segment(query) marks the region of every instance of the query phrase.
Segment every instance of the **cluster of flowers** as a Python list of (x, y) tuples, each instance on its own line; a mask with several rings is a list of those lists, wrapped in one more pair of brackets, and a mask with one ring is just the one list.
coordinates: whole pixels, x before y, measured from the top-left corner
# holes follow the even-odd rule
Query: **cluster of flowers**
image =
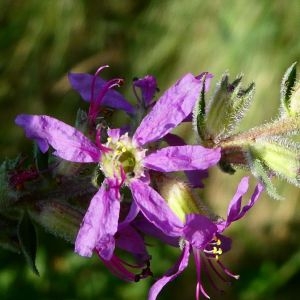
[[(133, 90), (137, 99), (137, 105), (133, 106), (120, 93), (113, 89), (123, 83), (122, 79), (103, 80), (98, 76), (105, 66), (92, 75), (86, 74), (69, 74), (69, 79), (72, 86), (89, 105), (86, 121), (75, 128), (50, 116), (20, 114), (16, 119), (16, 124), (24, 129), (27, 137), (34, 140), (43, 153), (48, 151), (50, 146), (54, 149), (53, 155), (62, 160), (84, 164), (94, 165), (97, 171), (93, 181), (99, 189), (92, 198), (79, 228), (75, 242), (75, 252), (82, 256), (89, 257), (96, 252), (105, 266), (118, 276), (127, 281), (136, 281), (153, 275), (150, 266), (151, 257), (146, 246), (145, 237), (151, 236), (173, 246), (181, 248), (181, 254), (174, 266), (155, 282), (149, 293), (149, 300), (154, 300), (164, 286), (178, 276), (188, 266), (189, 254), (193, 253), (197, 272), (196, 299), (202, 296), (209, 298), (200, 278), (201, 273), (209, 267), (224, 281), (223, 271), (227, 276), (238, 279), (220, 262), (220, 255), (231, 248), (231, 240), (222, 233), (233, 222), (241, 219), (256, 202), (263, 188), (260, 183), (256, 186), (247, 204), (243, 206), (242, 200), (249, 187), (249, 177), (244, 177), (238, 185), (236, 192), (228, 206), (227, 218), (223, 219), (213, 213), (200, 202), (196, 189), (203, 188), (203, 180), (208, 174), (207, 170), (221, 160), (221, 148), (216, 147), (206, 148), (200, 145), (188, 145), (171, 131), (176, 127), (192, 119), (192, 113), (202, 91), (207, 91), (212, 74), (204, 73), (197, 76), (188, 73), (173, 85), (156, 101), (157, 86), (156, 79), (149, 75), (133, 81)], [(131, 121), (120, 128), (115, 128), (103, 117), (107, 108), (125, 111)], [(135, 261), (134, 265), (124, 261), (118, 254), (117, 249), (127, 252)], [(181, 176), (174, 172), (183, 171)]]

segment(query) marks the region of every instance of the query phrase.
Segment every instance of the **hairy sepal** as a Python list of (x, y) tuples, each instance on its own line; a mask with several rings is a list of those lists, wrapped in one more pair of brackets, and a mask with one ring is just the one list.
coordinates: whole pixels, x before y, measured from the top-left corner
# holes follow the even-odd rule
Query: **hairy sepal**
[(258, 159), (254, 158), (254, 154), (253, 156), (250, 150), (248, 153), (248, 161), (251, 172), (259, 181), (263, 184), (266, 191), (270, 197), (276, 200), (283, 200), (284, 198), (280, 195), (278, 193), (271, 180), (271, 173), (269, 169), (263, 163), (263, 162)]
[(209, 103), (206, 120), (206, 126), (209, 137), (210, 135), (216, 142), (231, 135), (237, 127), (248, 109), (252, 101), (254, 92), (254, 83), (251, 83), (247, 88), (242, 88), (242, 75), (239, 76), (230, 84), (228, 74), (224, 74), (214, 94)]
[(251, 145), (251, 151), (254, 156), (261, 161), (277, 176), (282, 178), (295, 185), (299, 187), (300, 185), (299, 175), (300, 163), (299, 156), (300, 158), (300, 145), (288, 139), (281, 137), (270, 137), (257, 140), (255, 144)]
[(202, 141), (204, 141), (208, 139), (209, 138), (206, 134), (206, 127), (205, 123), (206, 113), (205, 92), (205, 77), (203, 80), (203, 84), (199, 99), (197, 103), (193, 112), (193, 123), (195, 130), (198, 134)]
[[(281, 117), (293, 116), (295, 112), (292, 106), (296, 106), (295, 103), (291, 104), (292, 95), (294, 91), (296, 84), (296, 77), (297, 73), (296, 70), (296, 66), (297, 62), (294, 62), (287, 70), (284, 75), (281, 84), (280, 96), (281, 108)], [(299, 89), (299, 84), (298, 87)]]

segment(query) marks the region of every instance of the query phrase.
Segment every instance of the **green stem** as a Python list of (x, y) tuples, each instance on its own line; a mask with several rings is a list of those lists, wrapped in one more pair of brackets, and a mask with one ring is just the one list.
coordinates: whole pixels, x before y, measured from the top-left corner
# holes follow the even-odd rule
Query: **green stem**
[(272, 123), (268, 123), (251, 129), (248, 131), (236, 134), (215, 144), (216, 147), (220, 147), (223, 149), (239, 146), (240, 147), (255, 142), (259, 138), (274, 136), (285, 135), (289, 135), (295, 132), (298, 132), (300, 128), (300, 118), (297, 116), (293, 117), (286, 119), (280, 119)]

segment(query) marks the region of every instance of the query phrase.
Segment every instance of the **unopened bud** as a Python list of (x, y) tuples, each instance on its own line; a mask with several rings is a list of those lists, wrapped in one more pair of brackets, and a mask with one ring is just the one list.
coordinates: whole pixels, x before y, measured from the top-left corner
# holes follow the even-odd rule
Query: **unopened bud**
[(236, 128), (246, 112), (250, 105), (254, 94), (254, 83), (252, 83), (246, 88), (241, 87), (242, 76), (237, 77), (232, 83), (229, 82), (229, 78), (227, 74), (224, 74), (216, 90), (208, 105), (205, 123), (206, 131), (206, 136), (215, 141), (216, 142), (231, 135)]
[(83, 218), (83, 214), (77, 209), (70, 205), (66, 203), (60, 202), (57, 200), (43, 200), (38, 202), (37, 201), (35, 208), (29, 211), (31, 217), (38, 223), (51, 233), (64, 239), (68, 241), (73, 242), (77, 234), (81, 222)]
[(263, 162), (263, 164), (269, 168), (272, 173), (280, 177), (285, 178), (289, 182), (298, 186), (299, 186), (300, 154), (300, 146), (290, 140), (280, 137), (275, 138), (260, 139), (250, 146), (250, 150), (253, 156)]
[(177, 179), (162, 176), (157, 183), (159, 192), (166, 201), (173, 212), (177, 215), (179, 219), (185, 222), (186, 215), (194, 213), (195, 214), (209, 215), (210, 214), (208, 210), (193, 193), (191, 188), (184, 182)]

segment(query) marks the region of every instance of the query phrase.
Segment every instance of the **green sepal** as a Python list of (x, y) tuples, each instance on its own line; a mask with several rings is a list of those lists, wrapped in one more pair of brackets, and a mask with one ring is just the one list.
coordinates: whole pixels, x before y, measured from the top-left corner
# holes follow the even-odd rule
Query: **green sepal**
[(232, 117), (234, 117), (236, 123), (237, 123), (234, 127), (241, 121), (248, 109), (252, 101), (255, 90), (255, 86), (254, 82), (252, 82), (245, 88), (239, 88), (239, 89), (234, 98), (232, 104)]
[(23, 254), (25, 258), (27, 263), (31, 269), (35, 274), (39, 276), (39, 273), (35, 263), (36, 258), (37, 246), (37, 235), (35, 227), (30, 218), (26, 212), (25, 211), (18, 225), (18, 229), (17, 234), (20, 245), (21, 251)]
[(296, 77), (297, 73), (296, 70), (296, 66), (297, 62), (294, 62), (287, 70), (284, 75), (281, 84), (281, 88), (280, 92), (281, 98), (280, 97), (281, 105), (281, 116), (291, 116), (293, 115), (293, 111), (291, 109), (291, 97), (295, 87), (296, 83)]
[(42, 172), (48, 169), (49, 151), (47, 151), (44, 153), (40, 150), (36, 143), (34, 145), (34, 156), (36, 167), (38, 171)]
[(300, 169), (300, 145), (288, 139), (281, 137), (270, 137), (268, 138), (257, 139), (255, 143), (250, 146), (252, 154), (256, 159), (258, 159), (271, 170), (274, 175), (278, 176), (299, 187), (300, 185), (299, 171)]
[(64, 239), (69, 242), (74, 243), (75, 239), (83, 217), (83, 213), (73, 206), (69, 204), (62, 201), (54, 200), (42, 200), (35, 203), (35, 207), (29, 210), (30, 216), (40, 225), (45, 228), (45, 230), (56, 236)]
[(216, 90), (208, 105), (208, 110), (206, 120), (207, 135), (209, 136), (217, 142), (231, 135), (237, 127), (244, 116), (250, 105), (253, 98), (255, 84), (251, 83), (247, 88), (242, 88), (242, 75), (237, 77), (232, 83), (229, 82), (229, 78), (227, 74), (224, 74)]
[(205, 76), (204, 76), (202, 88), (200, 95), (200, 97), (195, 107), (195, 109), (193, 115), (193, 124), (195, 124), (195, 127), (197, 132), (199, 136), (203, 141), (207, 139), (208, 137), (204, 134), (206, 133), (205, 122), (206, 111), (205, 94), (205, 86), (206, 80)]
[(290, 107), (291, 115), (294, 116), (299, 117), (300, 109), (300, 82), (297, 82), (292, 93), (290, 100)]
[(250, 152), (249, 153), (249, 166), (252, 173), (259, 181), (263, 184), (266, 191), (271, 198), (278, 200), (283, 200), (284, 198), (280, 195), (278, 193), (271, 180), (271, 174), (267, 167), (258, 159), (252, 159)]
[(208, 104), (208, 108), (206, 120), (206, 125), (207, 135), (214, 138), (224, 131), (224, 120), (226, 117), (231, 93), (228, 88), (229, 88), (228, 75), (224, 74), (221, 79), (221, 80), (217, 85), (215, 92)]
[(88, 130), (88, 120), (87, 113), (83, 110), (79, 108), (77, 111), (75, 123), (75, 127), (84, 133), (86, 133)]

